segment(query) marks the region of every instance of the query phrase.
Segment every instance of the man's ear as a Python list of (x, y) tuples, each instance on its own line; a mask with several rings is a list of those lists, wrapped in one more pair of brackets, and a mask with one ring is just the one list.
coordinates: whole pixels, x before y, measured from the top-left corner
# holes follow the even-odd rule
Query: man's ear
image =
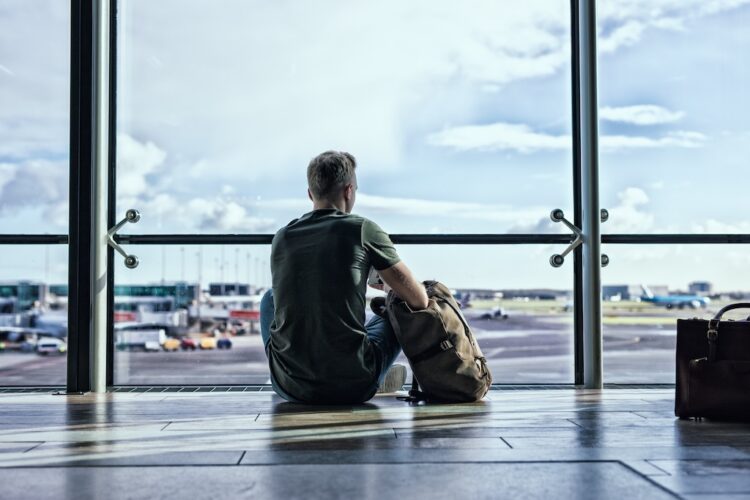
[(347, 184), (345, 188), (344, 193), (345, 200), (350, 200), (353, 196), (354, 189), (353, 184)]
[(309, 199), (314, 202), (314, 200), (311, 193), (310, 189), (308, 187), (307, 191)]

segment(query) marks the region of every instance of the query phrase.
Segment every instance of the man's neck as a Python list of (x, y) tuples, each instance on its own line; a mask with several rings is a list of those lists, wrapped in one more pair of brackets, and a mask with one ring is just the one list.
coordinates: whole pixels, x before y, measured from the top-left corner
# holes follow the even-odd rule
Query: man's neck
[(333, 203), (329, 201), (322, 201), (318, 202), (313, 202), (313, 210), (325, 209), (329, 209), (334, 208), (342, 212), (345, 212), (345, 208), (343, 203), (339, 204)]

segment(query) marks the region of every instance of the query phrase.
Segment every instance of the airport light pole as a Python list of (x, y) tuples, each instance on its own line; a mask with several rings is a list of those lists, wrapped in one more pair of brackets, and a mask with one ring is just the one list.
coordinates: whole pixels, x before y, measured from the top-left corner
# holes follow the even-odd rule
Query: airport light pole
[(202, 275), (203, 253), (203, 248), (201, 244), (197, 253), (196, 253), (198, 272), (198, 292), (197, 309), (198, 329), (200, 332), (202, 328), (201, 307), (201, 302), (203, 297), (202, 292)]
[(237, 246), (235, 249), (235, 282), (237, 287), (236, 291), (239, 296), (239, 285), (240, 281), (239, 270), (239, 254), (240, 250)]
[(252, 280), (251, 282), (250, 275), (250, 261), (251, 257), (250, 256), (250, 252), (246, 252), (248, 253), (244, 256), (247, 258), (247, 287), (251, 286)]
[(260, 267), (260, 261), (259, 257), (255, 256), (255, 277), (258, 288), (259, 287), (261, 286)]
[(225, 294), (224, 289), (225, 277), (224, 273), (225, 257), (225, 247), (223, 244), (221, 247), (221, 251), (220, 274), (220, 280), (221, 284), (222, 294), (223, 296)]

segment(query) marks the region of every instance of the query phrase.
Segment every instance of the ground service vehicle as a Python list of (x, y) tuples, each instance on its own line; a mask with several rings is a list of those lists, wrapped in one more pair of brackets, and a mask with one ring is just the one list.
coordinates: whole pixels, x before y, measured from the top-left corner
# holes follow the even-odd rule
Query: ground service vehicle
[(166, 333), (167, 329), (160, 325), (132, 323), (115, 324), (115, 343), (117, 348), (121, 350), (143, 350), (149, 352), (160, 351), (163, 344), (167, 339)]
[(205, 350), (214, 349), (217, 347), (217, 343), (215, 338), (211, 337), (205, 337), (201, 339), (200, 340), (199, 345), (200, 349)]
[(181, 346), (181, 342), (179, 339), (173, 338), (169, 338), (162, 344), (162, 348), (166, 351), (172, 352), (175, 351), (179, 350)]
[(67, 350), (67, 346), (65, 342), (60, 339), (51, 337), (42, 339), (37, 343), (37, 354), (41, 355), (60, 354), (64, 354)]

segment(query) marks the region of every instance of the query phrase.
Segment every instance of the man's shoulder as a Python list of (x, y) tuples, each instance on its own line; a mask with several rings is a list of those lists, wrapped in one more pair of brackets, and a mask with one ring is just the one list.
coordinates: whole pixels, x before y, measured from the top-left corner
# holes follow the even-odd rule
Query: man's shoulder
[[(352, 213), (347, 214), (343, 213), (337, 213), (335, 217), (327, 217), (325, 221), (326, 223), (349, 226), (353, 226), (358, 229), (365, 225), (372, 226), (374, 223), (369, 219), (360, 215)], [(293, 230), (298, 226), (301, 226), (310, 223), (320, 222), (320, 219), (312, 219), (305, 214), (305, 215), (294, 219), (277, 230), (273, 238), (274, 240), (279, 239), (285, 235), (288, 231)]]
[(360, 233), (362, 239), (369, 239), (378, 234), (385, 233), (381, 226), (369, 218), (356, 214), (348, 214), (348, 216), (345, 220), (349, 223), (356, 226)]
[(384, 232), (383, 228), (377, 223), (371, 219), (364, 217), (360, 217), (362, 226), (364, 231), (368, 233), (377, 232)]
[(301, 219), (299, 218), (295, 218), (288, 223), (277, 230), (274, 236), (274, 239), (281, 235), (288, 230), (290, 226), (294, 225), (296, 223)]
[(364, 223), (372, 222), (367, 218), (358, 214), (352, 213), (348, 214), (345, 215), (347, 216), (342, 218), (342, 219), (350, 223), (358, 224), (361, 225)]

